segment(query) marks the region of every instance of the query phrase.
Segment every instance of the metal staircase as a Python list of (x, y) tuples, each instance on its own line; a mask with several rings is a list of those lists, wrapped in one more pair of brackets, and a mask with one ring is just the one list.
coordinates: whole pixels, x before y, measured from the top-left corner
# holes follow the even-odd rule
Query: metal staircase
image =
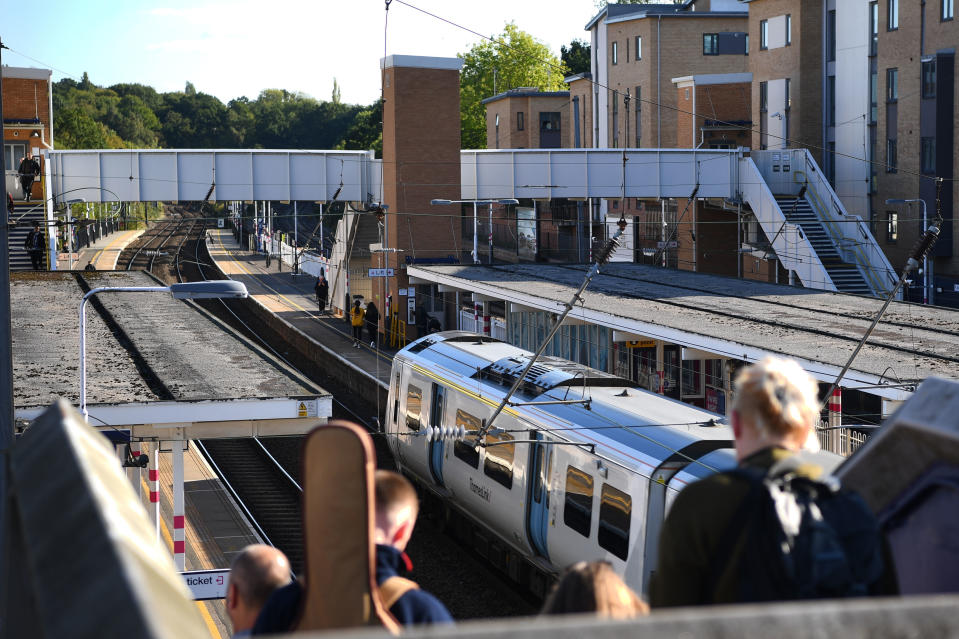
[(24, 202), (16, 202), (12, 220), (17, 220), (17, 225), (9, 230), (8, 242), (10, 271), (27, 271), (32, 270), (32, 264), (29, 255), (24, 246), (28, 233), (32, 230), (34, 222), (39, 222), (44, 230), (45, 240), (45, 247), (44, 268), (48, 269), (50, 265), (46, 264), (49, 254), (48, 246), (50, 228), (44, 228), (44, 208), (41, 202), (28, 203)]
[(815, 251), (836, 287), (840, 292), (868, 295), (873, 295), (872, 291), (856, 264), (847, 263), (843, 259), (820, 220), (805, 197), (801, 198), (790, 195), (776, 195), (775, 198), (787, 221), (800, 227)]

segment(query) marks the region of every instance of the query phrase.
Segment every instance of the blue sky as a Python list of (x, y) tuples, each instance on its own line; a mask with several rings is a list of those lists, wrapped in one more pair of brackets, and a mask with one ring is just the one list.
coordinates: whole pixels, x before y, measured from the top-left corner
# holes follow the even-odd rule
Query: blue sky
[[(329, 100), (335, 76), (345, 102), (368, 104), (379, 96), (379, 60), (384, 53), (384, 0), (287, 0), (272, 2), (244, 0), (221, 1), (193, 0), (54, 0), (32, 5), (0, 0), (0, 37), (11, 50), (3, 52), (3, 64), (15, 66), (41, 66), (54, 69), (54, 80), (88, 72), (92, 81), (104, 87), (121, 82), (139, 82), (163, 91), (182, 90), (187, 81), (224, 101), (243, 95), (252, 98), (265, 88), (282, 88)], [(500, 32), (509, 20), (549, 45), (558, 54), (560, 45), (588, 35), (582, 28), (596, 12), (594, 0), (405, 0), (416, 6), (489, 36)], [(388, 54), (453, 56), (468, 49), (479, 38), (394, 1), (389, 12)]]

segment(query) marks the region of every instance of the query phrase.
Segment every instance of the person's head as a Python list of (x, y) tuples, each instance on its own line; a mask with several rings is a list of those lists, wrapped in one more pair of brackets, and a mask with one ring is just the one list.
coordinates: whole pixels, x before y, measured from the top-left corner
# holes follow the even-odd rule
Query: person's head
[(587, 562), (583, 561), (573, 565), (568, 569), (547, 598), (540, 613), (550, 615), (561, 614), (594, 613), (602, 617), (614, 619), (627, 619), (647, 615), (650, 609), (633, 590), (629, 588), (613, 570), (609, 563), (602, 561)]
[(39, 222), (34, 222), (33, 227), (34, 231), (38, 231), (40, 230), (40, 226)]
[(735, 382), (735, 396), (732, 407), (732, 420), (737, 456), (742, 459), (763, 448), (776, 445), (794, 450), (819, 448), (814, 427), (819, 414), (818, 383), (793, 360), (776, 357), (768, 357), (753, 365), (745, 368), (737, 376)]
[(375, 472), (375, 543), (392, 546), (400, 550), (404, 550), (411, 536), (418, 512), (419, 505), (416, 492), (411, 483), (403, 476), (395, 472), (382, 470)]
[(31, 151), (27, 151), (26, 154), (26, 159), (32, 159), (32, 153)]
[(354, 300), (354, 308), (360, 308), (360, 301), (361, 300), (358, 299)]
[(291, 577), (291, 567), (286, 557), (279, 549), (260, 544), (254, 544), (246, 547), (237, 555), (232, 564), (226, 599), (226, 608), (232, 624), (234, 633), (252, 629), (258, 615), (273, 591), (289, 582)]

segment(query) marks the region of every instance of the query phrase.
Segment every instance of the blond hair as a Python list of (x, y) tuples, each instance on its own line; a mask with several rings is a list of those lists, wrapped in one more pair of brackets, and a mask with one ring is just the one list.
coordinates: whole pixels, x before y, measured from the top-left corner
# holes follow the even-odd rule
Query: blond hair
[(736, 377), (733, 409), (753, 424), (759, 436), (766, 440), (796, 439), (810, 428), (810, 436), (806, 442), (797, 442), (807, 448), (819, 448), (815, 436), (815, 427), (819, 413), (818, 384), (795, 360), (769, 356), (741, 371)]
[(649, 608), (632, 589), (628, 587), (614, 571), (609, 563), (604, 561), (578, 562), (569, 568), (550, 594), (544, 604), (541, 614), (569, 614), (594, 612), (601, 617), (615, 619), (628, 619), (649, 614)]
[(377, 517), (392, 519), (398, 511), (407, 507), (415, 521), (419, 506), (417, 494), (411, 483), (402, 475), (393, 471), (377, 470), (374, 477), (375, 495), (375, 506)]

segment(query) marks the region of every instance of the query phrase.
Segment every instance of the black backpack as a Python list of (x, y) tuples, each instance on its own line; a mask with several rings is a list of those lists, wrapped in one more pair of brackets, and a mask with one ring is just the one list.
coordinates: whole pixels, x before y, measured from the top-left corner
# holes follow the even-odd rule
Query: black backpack
[(776, 464), (768, 473), (759, 468), (737, 468), (727, 473), (749, 482), (750, 489), (720, 544), (716, 559), (728, 556), (736, 541), (745, 537), (745, 544), (738, 570), (740, 603), (867, 596), (883, 574), (881, 539), (877, 521), (860, 496), (842, 489), (834, 476), (815, 481), (796, 472), (800, 462), (793, 457)]

